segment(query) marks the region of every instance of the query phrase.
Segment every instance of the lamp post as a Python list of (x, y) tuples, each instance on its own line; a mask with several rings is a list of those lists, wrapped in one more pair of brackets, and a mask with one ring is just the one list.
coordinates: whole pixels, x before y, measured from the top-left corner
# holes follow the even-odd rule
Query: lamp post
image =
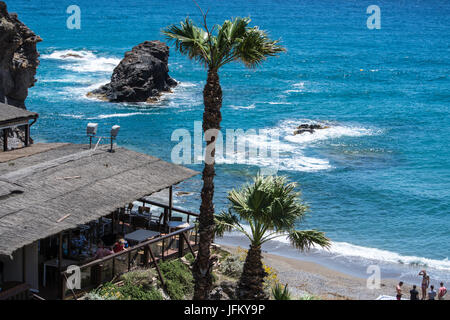
[(89, 137), (90, 142), (89, 147), (89, 149), (91, 149), (92, 143), (92, 138), (96, 135), (97, 131), (98, 125), (97, 123), (88, 123), (87, 126), (87, 134)]
[(115, 125), (113, 126), (112, 126), (110, 134), (111, 136), (111, 143), (110, 152), (114, 152), (113, 147), (113, 140), (115, 140), (120, 128), (120, 126), (119, 125)]

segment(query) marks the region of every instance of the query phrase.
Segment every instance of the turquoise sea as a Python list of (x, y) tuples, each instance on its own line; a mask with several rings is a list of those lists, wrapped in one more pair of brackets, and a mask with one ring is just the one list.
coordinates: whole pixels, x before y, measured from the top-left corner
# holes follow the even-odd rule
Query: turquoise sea
[[(273, 38), (280, 38), (288, 51), (277, 58), (270, 59), (254, 71), (237, 64), (226, 66), (220, 73), (223, 90), (223, 129), (268, 129), (280, 135), (280, 173), (298, 183), (312, 211), (301, 227), (322, 229), (335, 242), (330, 251), (314, 250), (309, 255), (300, 255), (282, 242), (272, 242), (265, 250), (317, 261), (364, 277), (367, 264), (380, 264), (383, 276), (417, 280), (415, 274), (424, 267), (430, 270), (433, 282), (441, 279), (450, 281), (450, 116), (450, 2), (442, 0), (377, 1), (351, 0), (281, 0), (230, 1), (199, 1), (201, 6), (209, 9), (209, 21), (212, 25), (234, 16), (250, 16), (253, 24), (267, 30)], [(202, 119), (202, 91), (206, 76), (204, 69), (171, 49), (169, 64), (171, 76), (180, 82), (179, 86), (155, 105), (112, 104), (86, 98), (85, 93), (106, 82), (125, 52), (144, 40), (164, 40), (161, 29), (188, 16), (200, 23), (199, 11), (192, 1), (46, 0), (8, 0), (9, 12), (18, 12), (20, 19), (44, 39), (38, 46), (41, 56), (36, 85), (28, 92), (27, 107), (41, 115), (32, 129), (32, 137), (39, 142), (69, 141), (86, 144), (85, 127), (88, 122), (97, 122), (104, 135), (113, 124), (120, 124), (119, 145), (169, 160), (176, 142), (171, 141), (171, 133), (177, 128), (194, 129), (194, 122)], [(218, 211), (226, 207), (226, 191), (247, 181), (259, 168), (255, 165), (245, 163), (229, 164), (217, 164), (215, 205)], [(180, 189), (196, 192), (193, 196), (179, 197), (177, 205), (198, 211), (201, 181), (198, 177), (181, 185)], [(331, 128), (312, 134), (292, 136), (293, 127), (304, 121), (330, 121)], [(67, 7), (74, 4), (81, 8), (81, 30), (71, 30), (66, 27)], [(366, 8), (374, 3), (381, 8), (381, 29), (368, 30)], [(245, 245), (237, 235), (229, 235), (222, 242)], [(63, 58), (67, 52), (78, 53), (82, 58)], [(190, 165), (200, 171), (202, 165)]]

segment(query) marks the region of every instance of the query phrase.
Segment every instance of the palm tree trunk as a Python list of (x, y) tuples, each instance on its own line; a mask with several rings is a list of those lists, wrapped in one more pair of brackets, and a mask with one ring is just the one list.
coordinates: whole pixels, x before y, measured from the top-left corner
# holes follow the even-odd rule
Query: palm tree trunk
[[(210, 246), (213, 240), (215, 223), (214, 222), (214, 206), (213, 202), (214, 188), (214, 180), (215, 171), (214, 167), (215, 151), (215, 139), (211, 139), (207, 144), (207, 148), (212, 146), (211, 159), (207, 160), (208, 155), (206, 155), (202, 178), (203, 184), (201, 195), (202, 202), (200, 207), (199, 226), (200, 239), (199, 240), (199, 250), (193, 268), (193, 274), (195, 282), (194, 296), (194, 300), (204, 300), (208, 298), (212, 285), (212, 278), (211, 273), (213, 265), (210, 255)], [(220, 130), (222, 98), (222, 92), (217, 71), (215, 70), (208, 70), (207, 81), (203, 93), (205, 107), (203, 117), (203, 131), (205, 132), (210, 129), (215, 129)]]
[(238, 299), (243, 300), (267, 300), (268, 296), (264, 290), (264, 280), (266, 273), (263, 267), (261, 252), (261, 246), (250, 245), (250, 248), (247, 254), (243, 269), (243, 272), (240, 279), (237, 290), (237, 295)]

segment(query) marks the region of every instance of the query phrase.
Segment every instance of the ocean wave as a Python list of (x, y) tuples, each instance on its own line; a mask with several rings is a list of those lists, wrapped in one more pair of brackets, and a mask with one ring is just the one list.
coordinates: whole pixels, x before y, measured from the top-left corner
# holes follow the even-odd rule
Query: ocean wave
[[(395, 264), (421, 268), (432, 268), (441, 271), (450, 271), (450, 262), (447, 258), (442, 260), (432, 259), (424, 257), (402, 255), (395, 252), (381, 249), (356, 245), (345, 242), (332, 242), (332, 243), (329, 249), (325, 249), (318, 247), (312, 247), (316, 252), (323, 253), (337, 257), (354, 258), (358, 258), (366, 262), (374, 263), (374, 262)], [(279, 237), (276, 241), (289, 245), (289, 239)]]
[(104, 119), (113, 118), (130, 117), (140, 115), (148, 115), (152, 113), (138, 112), (132, 112), (130, 113), (120, 113), (106, 114), (102, 114), (94, 117), (86, 118), (87, 120)]
[(253, 109), (255, 108), (255, 104), (253, 104), (246, 106), (242, 106), (230, 105), (230, 109), (231, 108), (235, 110), (246, 109)]
[[(284, 139), (292, 143), (303, 145), (309, 144), (314, 142), (343, 137), (353, 137), (368, 136), (381, 133), (379, 132), (381, 131), (362, 127), (350, 125), (344, 125), (327, 121), (320, 122), (307, 119), (302, 119), (298, 120), (290, 120), (282, 122), (279, 127), (280, 135), (284, 137)], [(294, 135), (294, 131), (300, 123), (305, 124), (322, 124), (327, 128), (315, 130), (313, 133), (306, 132), (301, 134)]]
[(76, 72), (80, 73), (101, 72), (112, 72), (121, 60), (117, 58), (111, 57), (101, 57), (95, 54), (91, 51), (85, 50), (57, 50), (49, 54), (45, 54), (40, 57), (43, 59), (47, 59), (64, 61), (69, 62), (58, 66), (62, 69)]
[(293, 103), (287, 102), (274, 101), (272, 102), (268, 102), (268, 104), (275, 105), (289, 105)]
[[(424, 257), (403, 255), (392, 251), (375, 248), (356, 245), (344, 242), (333, 241), (329, 249), (314, 246), (307, 253), (302, 253), (292, 247), (288, 238), (283, 236), (270, 241), (262, 246), (264, 250), (274, 254), (285, 255), (293, 258), (297, 258), (301, 259), (307, 257), (312, 259), (317, 258), (332, 259), (329, 261), (339, 261), (345, 265), (350, 269), (352, 269), (348, 263), (366, 267), (369, 265), (378, 265), (383, 268), (403, 268), (407, 267), (407, 269), (403, 269), (402, 275), (412, 277), (417, 276), (418, 271), (422, 269), (427, 269), (428, 273), (432, 273), (434, 278), (444, 277), (448, 278), (448, 274), (450, 271), (450, 261), (446, 258), (441, 260), (428, 258)], [(220, 242), (236, 245), (242, 245), (246, 246), (248, 241), (243, 235), (233, 230), (225, 235)], [(245, 230), (250, 232), (250, 226), (244, 225)]]
[[(293, 120), (283, 121), (276, 126), (271, 128), (265, 128), (258, 131), (247, 131), (239, 139), (239, 143), (245, 145), (246, 149), (241, 149), (234, 147), (231, 151), (220, 145), (217, 146), (217, 162), (224, 164), (239, 164), (257, 166), (274, 171), (289, 171), (312, 172), (323, 170), (329, 170), (333, 168), (328, 159), (314, 157), (307, 155), (305, 149), (314, 146), (314, 142), (330, 139), (335, 139), (348, 136), (355, 137), (377, 134), (378, 132), (374, 130), (356, 126), (345, 125), (328, 122), (322, 122), (329, 127), (324, 129), (320, 129), (311, 134), (307, 132), (302, 134), (294, 135), (293, 133), (296, 127), (301, 123), (317, 123), (317, 121), (305, 119), (301, 119), (297, 121)], [(260, 153), (265, 150), (268, 152)]]

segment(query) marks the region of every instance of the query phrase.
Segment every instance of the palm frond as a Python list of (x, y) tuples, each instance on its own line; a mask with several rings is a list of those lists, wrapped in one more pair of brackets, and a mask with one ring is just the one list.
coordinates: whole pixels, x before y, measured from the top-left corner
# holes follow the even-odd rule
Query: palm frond
[(234, 229), (238, 229), (240, 228), (239, 219), (237, 216), (233, 214), (229, 211), (228, 212), (222, 211), (222, 212), (216, 215), (215, 216), (215, 235), (219, 237), (223, 236), (225, 232), (229, 232), (233, 230)]
[(331, 244), (330, 240), (326, 237), (324, 233), (317, 230), (306, 230), (302, 231), (294, 230), (288, 233), (288, 239), (294, 247), (302, 251), (309, 250), (312, 246), (317, 245), (324, 248), (328, 248)]
[(274, 56), (279, 53), (286, 51), (286, 49), (281, 46), (277, 40), (271, 40), (265, 31), (261, 30), (257, 27), (254, 27), (247, 30), (236, 49), (236, 55), (247, 67), (251, 68), (255, 68), (270, 56)]
[(173, 24), (162, 31), (168, 40), (174, 42), (178, 51), (192, 59), (207, 65), (211, 63), (210, 48), (208, 44), (208, 34), (203, 29), (196, 26), (190, 19), (186, 18), (184, 22), (182, 22), (178, 25)]

